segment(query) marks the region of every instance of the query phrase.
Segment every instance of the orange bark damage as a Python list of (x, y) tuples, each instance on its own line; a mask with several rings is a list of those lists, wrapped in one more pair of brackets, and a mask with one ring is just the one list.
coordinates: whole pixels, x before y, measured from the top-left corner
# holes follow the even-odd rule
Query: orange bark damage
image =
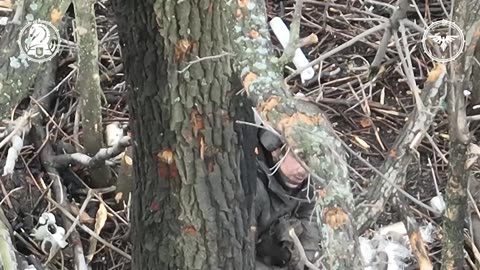
[(249, 33), (250, 34), (248, 34), (250, 38), (255, 39), (259, 37), (260, 35), (257, 31), (252, 29)]
[(327, 194), (326, 189), (322, 188), (321, 188), (317, 190), (316, 191), (316, 197), (317, 199), (321, 199), (325, 197)]
[(412, 251), (416, 258), (419, 265), (419, 269), (422, 270), (429, 270), (433, 269), (433, 267), (422, 239), (421, 236), (418, 231), (414, 231), (413, 233), (409, 234), (410, 246), (411, 244)]
[(191, 122), (193, 130), (194, 136), (195, 137), (199, 136), (198, 135), (199, 130), (203, 129), (204, 127), (204, 122), (202, 117), (196, 108), (193, 108), (191, 112)]
[(161, 151), (157, 154), (157, 157), (160, 161), (165, 163), (170, 164), (174, 161), (173, 160), (174, 155), (172, 150), (170, 149), (165, 149)]
[(59, 23), (62, 17), (61, 11), (55, 8), (55, 9), (52, 10), (50, 14), (50, 19), (52, 23), (56, 25), (57, 24)]
[(291, 128), (297, 124), (298, 124), (302, 123), (307, 125), (314, 126), (319, 124), (323, 122), (323, 118), (320, 115), (310, 116), (304, 113), (300, 112), (295, 112), (290, 116), (285, 114), (283, 118), (281, 119), (277, 125), (277, 126), (279, 130), (284, 132), (284, 136), (290, 133), (291, 132)]
[(195, 226), (191, 225), (188, 225), (183, 228), (183, 232), (186, 234), (193, 235), (197, 233), (197, 228), (196, 230)]
[(246, 7), (248, 5), (249, 1), (250, 0), (238, 0), (237, 3), (238, 1), (238, 6), (241, 8)]
[(253, 72), (249, 72), (245, 77), (243, 80), (243, 84), (246, 92), (247, 94), (248, 97), (249, 95), (249, 88), (250, 86), (253, 82), (258, 76), (254, 73)]
[(445, 64), (437, 63), (434, 68), (429, 74), (427, 80), (427, 82), (435, 82), (439, 79), (440, 75), (446, 72)]
[(324, 210), (324, 213), (323, 218), (325, 223), (335, 230), (341, 227), (347, 223), (348, 217), (346, 213), (345, 213), (343, 209), (336, 207), (331, 207), (333, 208), (328, 208)]
[(187, 53), (189, 53), (192, 47), (192, 45), (189, 40), (184, 38), (178, 41), (175, 46), (175, 59), (177, 62), (182, 60), (184, 58)]
[(270, 96), (265, 102), (261, 102), (259, 105), (259, 113), (263, 115), (261, 116), (264, 116), (279, 104), (280, 104), (281, 98), (277, 96)]
[(388, 156), (393, 159), (397, 158), (397, 150), (394, 148), (393, 148), (388, 152)]
[(360, 121), (360, 125), (364, 128), (367, 128), (372, 126), (372, 123), (370, 119), (368, 118), (364, 118)]

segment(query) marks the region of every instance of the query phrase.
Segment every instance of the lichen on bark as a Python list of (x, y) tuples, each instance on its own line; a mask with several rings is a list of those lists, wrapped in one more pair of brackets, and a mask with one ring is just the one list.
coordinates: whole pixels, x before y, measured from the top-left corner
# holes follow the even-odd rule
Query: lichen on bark
[[(33, 62), (22, 58), (20, 54), (20, 50), (17, 42), (20, 31), (28, 22), (27, 18), (39, 19), (51, 22), (55, 26), (59, 26), (58, 14), (64, 14), (68, 5), (64, 4), (68, 0), (46, 0), (42, 1), (26, 0), (22, 0), (24, 9), (23, 12), (18, 13), (22, 22), (20, 25), (16, 24), (9, 24), (5, 26), (5, 32), (1, 35), (0, 46), (0, 119), (8, 119), (12, 109), (21, 101), (29, 96), (29, 92), (40, 72), (45, 69), (45, 64)], [(14, 11), (10, 16), (10, 21), (15, 15)], [(35, 3), (35, 5), (30, 4)]]
[[(82, 143), (85, 149), (85, 153), (90, 156), (94, 156), (104, 145), (103, 140), (102, 111), (101, 97), (103, 96), (103, 92), (100, 86), (100, 79), (98, 63), (98, 40), (96, 26), (96, 17), (94, 7), (95, 1), (89, 0), (73, 0), (76, 17), (76, 26), (75, 31), (77, 39), (78, 49), (78, 73), (76, 87), (80, 94), (79, 101), (79, 106), (82, 118)], [(104, 187), (112, 185), (109, 170), (104, 164), (96, 164), (91, 170), (92, 179), (90, 183), (91, 187)]]
[(354, 208), (353, 203), (353, 197), (349, 183), (345, 151), (328, 120), (318, 107), (310, 102), (296, 98), (289, 92), (288, 87), (284, 85), (283, 68), (273, 53), (269, 34), (264, 0), (240, 0), (230, 1), (229, 10), (235, 19), (231, 21), (229, 31), (232, 36), (233, 51), (236, 55), (233, 62), (234, 70), (242, 80), (247, 95), (256, 105), (256, 109), (266, 123), (281, 133), (285, 141), (299, 159), (309, 168), (315, 188), (321, 190), (316, 210), (320, 218), (319, 225), (322, 232), (322, 245), (325, 253), (322, 262), (330, 269), (350, 269), (358, 264), (357, 250), (354, 244), (356, 233), (351, 214)]

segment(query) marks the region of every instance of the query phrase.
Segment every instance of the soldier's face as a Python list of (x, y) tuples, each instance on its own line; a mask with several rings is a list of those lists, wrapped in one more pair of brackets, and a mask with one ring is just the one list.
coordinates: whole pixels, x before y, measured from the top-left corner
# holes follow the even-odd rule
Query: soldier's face
[(288, 178), (289, 184), (293, 186), (297, 186), (303, 183), (303, 181), (307, 178), (308, 174), (308, 173), (303, 167), (295, 158), (293, 154), (289, 151), (285, 158), (281, 164), (280, 169), (284, 175)]

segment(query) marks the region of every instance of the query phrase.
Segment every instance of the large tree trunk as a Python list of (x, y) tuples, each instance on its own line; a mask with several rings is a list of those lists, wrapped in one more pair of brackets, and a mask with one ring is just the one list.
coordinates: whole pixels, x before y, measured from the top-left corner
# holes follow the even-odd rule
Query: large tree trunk
[[(230, 105), (237, 89), (230, 81), (232, 74), (229, 59), (225, 57), (193, 64), (183, 73), (178, 73), (197, 57), (217, 55), (230, 46), (226, 27), (229, 14), (224, 12), (225, 0), (185, 1), (158, 1), (130, 0), (115, 2), (129, 90), (129, 106), (133, 136), (135, 188), (133, 198), (133, 213), (134, 269), (253, 269), (253, 245), (250, 228), (252, 190), (248, 181), (255, 183), (255, 171), (240, 175), (241, 167), (251, 166), (253, 156), (252, 139), (236, 137), (233, 115), (251, 110), (247, 103), (233, 102), (239, 106)], [(250, 146), (241, 151), (238, 146), (248, 142)]]

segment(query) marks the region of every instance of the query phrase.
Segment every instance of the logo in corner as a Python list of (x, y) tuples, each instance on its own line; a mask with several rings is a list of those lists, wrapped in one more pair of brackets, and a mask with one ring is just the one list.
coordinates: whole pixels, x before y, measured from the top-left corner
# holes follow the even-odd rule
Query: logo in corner
[(36, 20), (26, 24), (21, 30), (19, 35), (18, 44), (20, 48), (20, 53), (26, 57), (26, 59), (34, 62), (41, 63), (51, 60), (60, 50), (60, 34), (58, 30), (54, 25), (47, 21), (40, 20)]
[(458, 25), (453, 22), (445, 20), (442, 20), (431, 23), (424, 32), (422, 40), (422, 45), (425, 52), (432, 60), (443, 63), (452, 61), (459, 57), (463, 51), (465, 46), (465, 38), (462, 29)]

